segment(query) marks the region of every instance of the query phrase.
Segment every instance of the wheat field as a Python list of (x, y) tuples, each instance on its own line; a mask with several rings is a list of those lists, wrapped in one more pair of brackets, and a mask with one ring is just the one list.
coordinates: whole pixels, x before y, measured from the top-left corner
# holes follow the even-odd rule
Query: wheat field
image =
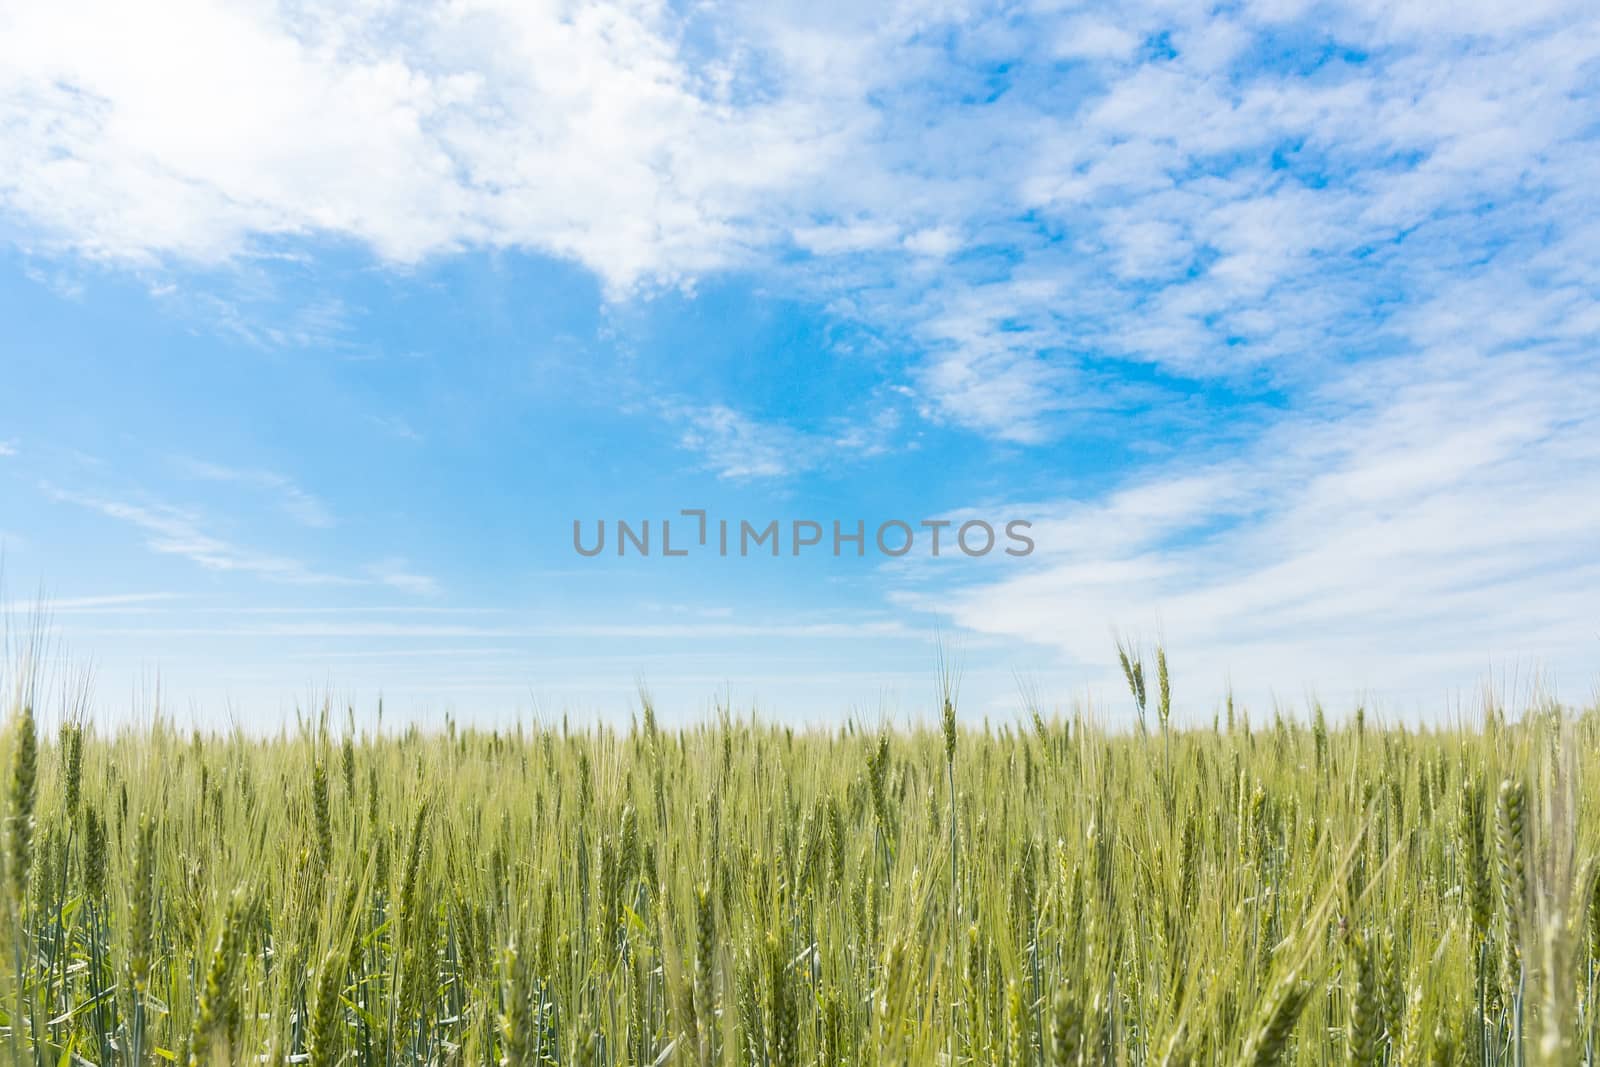
[[(724, 712), (691, 729), (662, 729), (647, 703), (631, 729), (526, 726), (515, 731), (357, 732), (326, 711), (272, 737), (187, 733), (163, 722), (107, 734), (74, 719), (47, 730), (26, 700), (11, 707), (5, 745), (5, 957), (0, 970), (0, 1043), (18, 1063), (63, 1064), (1008, 1064), (1593, 1064), (1600, 909), (1593, 816), (1600, 773), (1600, 715), (1542, 705), (1427, 731), (1380, 726), (1362, 713), (1253, 721), (1229, 704), (1208, 728), (1173, 726), (1163, 655), (1149, 725), (1109, 733), (1082, 714), (993, 726), (965, 721), (950, 700), (933, 728), (788, 729)], [(1124, 661), (1143, 723), (1144, 665)]]

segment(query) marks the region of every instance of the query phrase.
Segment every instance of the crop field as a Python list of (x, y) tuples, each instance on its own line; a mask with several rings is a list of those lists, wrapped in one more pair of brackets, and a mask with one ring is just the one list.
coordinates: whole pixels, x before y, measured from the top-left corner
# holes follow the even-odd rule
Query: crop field
[[(72, 720), (57, 728), (19, 699), (9, 711), (5, 758), (4, 957), (0, 972), (0, 1043), (17, 1063), (606, 1064), (1009, 1064), (1592, 1064), (1600, 916), (1593, 817), (1600, 783), (1600, 717), (1544, 705), (1425, 731), (1382, 725), (1362, 713), (1277, 717), (1220, 707), (1215, 726), (1170, 726), (1164, 669), (1144, 727), (1111, 733), (1082, 715), (972, 723), (947, 702), (942, 727), (790, 730), (727, 712), (691, 729), (662, 729), (647, 704), (631, 729), (530, 726), (516, 731), (356, 732), (326, 712), (274, 737), (191, 734), (161, 723), (111, 734)], [(1129, 675), (1142, 708), (1145, 672)]]

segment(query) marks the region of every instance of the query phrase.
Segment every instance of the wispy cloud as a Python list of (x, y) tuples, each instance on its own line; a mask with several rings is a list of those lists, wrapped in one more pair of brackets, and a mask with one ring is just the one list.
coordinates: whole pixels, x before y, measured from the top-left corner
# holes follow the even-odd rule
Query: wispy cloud
[(420, 443), (424, 440), (423, 435), (419, 432), (405, 419), (396, 415), (368, 415), (368, 421), (382, 431), (396, 438), (415, 443)]
[(383, 585), (415, 596), (426, 597), (437, 596), (442, 590), (436, 578), (416, 572), (404, 558), (392, 557), (370, 565), (367, 570), (373, 580)]
[(202, 527), (202, 518), (195, 512), (159, 503), (132, 502), (62, 489), (46, 483), (40, 487), (52, 499), (84, 508), (134, 527), (145, 536), (144, 544), (151, 552), (183, 558), (207, 570), (251, 574), (271, 581), (307, 585), (349, 584), (351, 580), (315, 570), (299, 560), (253, 550), (208, 533)]
[(235, 484), (265, 490), (275, 498), (279, 507), (299, 524), (314, 528), (328, 528), (336, 524), (333, 516), (320, 499), (303, 489), (290, 478), (269, 470), (235, 468), (201, 460), (183, 459), (179, 464), (182, 472), (192, 479)]
[(307, 302), (294, 302), (257, 275), (248, 278), (238, 270), (229, 271), (226, 291), (164, 284), (152, 292), (177, 317), (204, 325), (209, 330), (259, 349), (304, 348), (335, 348), (348, 357), (351, 353), (348, 332), (350, 309), (337, 297), (323, 297)]
[(1597, 649), (1593, 607), (1600, 583), (1592, 546), (1600, 542), (1600, 410), (1587, 400), (1600, 383), (1547, 355), (1525, 354), (1509, 362), (1459, 352), (1422, 367), (1406, 361), (1329, 386), (1320, 409), (1288, 419), (1248, 454), (1195, 468), (1177, 466), (1098, 501), (1039, 503), (1034, 567), (998, 580), (988, 577), (956, 592), (905, 593), (902, 602), (945, 615), (963, 628), (1052, 646), (1117, 689), (1108, 628), (1113, 624), (1166, 636), (1185, 692), (1205, 702), (1219, 694), (1230, 670), (1259, 698), (1270, 688), (1292, 699), (1308, 684), (1343, 702), (1367, 689), (1388, 699), (1433, 697), (1500, 667), (1557, 666), (1582, 686)]
[(74, 631), (85, 635), (200, 636), (331, 638), (443, 638), (500, 640), (554, 638), (577, 639), (634, 638), (688, 642), (725, 638), (819, 638), (842, 639), (873, 637), (930, 636), (928, 632), (895, 620), (878, 621), (828, 622), (781, 624), (744, 624), (701, 622), (665, 624), (591, 624), (560, 622), (498, 627), (418, 623), (302, 621), (243, 626), (195, 628), (181, 627), (131, 631), (114, 628), (99, 628)]
[(158, 593), (115, 594), (62, 598), (48, 601), (48, 605), (51, 610), (66, 611), (86, 611), (144, 605), (185, 599), (185, 594), (172, 592), (156, 592)]
[(668, 410), (668, 418), (680, 426), (679, 445), (701, 456), (707, 468), (723, 478), (734, 480), (781, 477), (805, 469), (810, 463), (801, 435), (780, 424), (758, 422), (724, 405), (701, 406), (675, 405)]
[[(379, 560), (352, 574), (319, 568), (295, 558), (261, 551), (239, 544), (209, 532), (204, 515), (194, 510), (151, 501), (134, 501), (68, 490), (44, 482), (39, 488), (51, 499), (81, 507), (134, 527), (143, 534), (145, 548), (156, 553), (180, 557), (209, 571), (245, 574), (276, 583), (311, 586), (381, 586), (419, 597), (437, 596), (442, 590), (437, 580), (414, 569), (405, 559), (394, 557)], [(282, 486), (274, 480), (264, 483), (281, 492)]]
[(62, 614), (134, 614), (162, 610), (154, 605), (184, 600), (185, 594), (171, 592), (115, 594), (61, 598), (41, 597), (31, 604), (13, 600), (9, 603), (0, 603), (0, 612), (18, 614), (39, 610), (49, 615)]
[(761, 420), (719, 403), (699, 405), (683, 401), (664, 402), (655, 406), (661, 417), (677, 429), (679, 447), (699, 455), (705, 468), (723, 479), (737, 482), (788, 478), (823, 467), (846, 465), (881, 455), (895, 447), (901, 424), (901, 406), (888, 390), (874, 412), (827, 417), (817, 428), (800, 428), (780, 419)]
[(0, 440), (0, 458), (8, 458), (18, 456), (18, 450), (15, 444), (11, 442)]
[[(959, 135), (980, 110), (991, 114), (989, 162), (944, 209), (967, 230), (982, 234), (979, 249), (930, 279), (897, 268), (880, 255), (843, 276), (864, 282), (860, 313), (926, 352), (916, 377), (933, 414), (988, 436), (1028, 444), (1047, 440), (1108, 397), (1089, 369), (1112, 361), (1179, 377), (1172, 400), (1185, 381), (1218, 380), (1305, 391), (1352, 358), (1392, 354), (1403, 345), (1407, 312), (1467, 280), (1499, 296), (1472, 317), (1507, 317), (1506, 300), (1536, 276), (1541, 299), (1566, 307), (1566, 317), (1538, 314), (1538, 327), (1596, 335), (1594, 207), (1583, 191), (1600, 155), (1591, 116), (1599, 94), (1600, 20), (1562, 4), (1519, 26), (1414, 22), (1405, 31), (1346, 6), (1317, 5), (1295, 11), (1327, 19), (1344, 49), (1283, 64), (1267, 43), (1302, 16), (1263, 8), (1166, 14), (1135, 5), (1115, 12), (1122, 26), (1163, 46), (1153, 58), (1121, 55), (1097, 29), (1087, 33), (1087, 88), (1069, 115), (1047, 115), (1023, 84), (996, 104), (906, 116)], [(820, 263), (818, 286), (835, 285), (842, 267)], [(882, 150), (897, 152), (893, 122)]]

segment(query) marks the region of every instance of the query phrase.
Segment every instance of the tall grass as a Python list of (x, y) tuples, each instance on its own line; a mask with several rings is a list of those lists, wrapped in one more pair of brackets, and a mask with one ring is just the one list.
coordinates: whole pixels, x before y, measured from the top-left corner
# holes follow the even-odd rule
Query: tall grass
[[(647, 713), (639, 727), (355, 735), (318, 720), (269, 738), (181, 733), (167, 723), (106, 735), (77, 722), (49, 738), (19, 696), (5, 732), (3, 1043), (16, 1063), (607, 1064), (1007, 1064), (1594, 1064), (1600, 917), (1594, 812), (1600, 793), (1600, 715), (1537, 706), (1512, 723), (1493, 710), (1481, 726), (1415, 731), (1278, 719), (1269, 727), (1182, 729), (1171, 721), (1164, 652), (1157, 655), (1159, 736), (1108, 734), (1083, 717), (995, 729), (962, 726), (952, 684), (933, 730), (796, 730), (732, 717), (674, 732)], [(1143, 662), (1127, 654), (1128, 681), (1142, 707)]]

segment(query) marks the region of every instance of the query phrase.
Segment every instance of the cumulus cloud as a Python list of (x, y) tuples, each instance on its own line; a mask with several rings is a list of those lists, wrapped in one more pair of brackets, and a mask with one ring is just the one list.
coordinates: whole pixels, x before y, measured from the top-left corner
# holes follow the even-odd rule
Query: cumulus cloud
[(577, 260), (621, 288), (645, 276), (679, 278), (735, 262), (760, 234), (749, 227), (760, 193), (786, 188), (828, 164), (832, 134), (826, 116), (796, 101), (735, 102), (716, 65), (686, 62), (678, 23), (650, 4), (584, 5), (472, 2), (424, 8), (379, 3), (314, 14), (298, 7), (189, 0), (154, 14), (83, 0), (62, 5), (21, 5), (0, 16), (0, 125), (11, 162), (0, 184), (0, 199), (35, 226), (38, 240), (64, 243), (94, 257), (138, 263), (169, 256), (214, 263), (281, 238), (326, 234), (363, 241), (381, 258), (400, 263), (471, 245), (524, 246)]
[(584, 264), (619, 298), (642, 284), (683, 284), (728, 268), (769, 270), (920, 353), (913, 379), (932, 416), (999, 440), (1034, 444), (1057, 436), (1083, 402), (1085, 358), (1121, 360), (1201, 379), (1263, 374), (1293, 385), (1380, 334), (1394, 311), (1434, 295), (1445, 274), (1483, 276), (1533, 242), (1556, 249), (1546, 285), (1581, 287), (1578, 266), (1592, 267), (1596, 213), (1584, 190), (1600, 162), (1594, 127), (1600, 19), (1588, 3), (1401, 5), (1264, 0), (1224, 11), (1146, 3), (997, 11), (931, 2), (895, 4), (867, 19), (845, 6), (773, 4), (681, 9), (647, 2), (376, 4), (331, 8), (189, 0), (153, 15), (97, 0), (72, 0), (0, 13), (0, 134), (8, 159), (0, 200), (31, 243), (119, 262), (223, 261), (322, 235), (355, 240), (395, 265), (465, 248), (523, 247)]

